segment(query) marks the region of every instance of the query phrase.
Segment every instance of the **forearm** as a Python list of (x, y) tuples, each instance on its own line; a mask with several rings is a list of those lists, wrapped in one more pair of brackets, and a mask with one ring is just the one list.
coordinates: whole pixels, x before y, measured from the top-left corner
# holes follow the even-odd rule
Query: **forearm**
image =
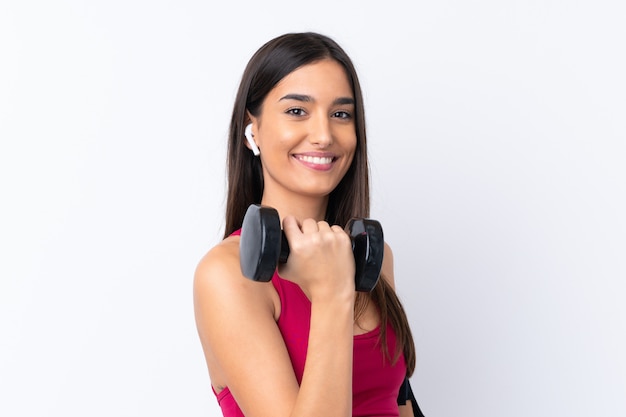
[(350, 416), (352, 407), (352, 378), (354, 302), (343, 303), (312, 303), (311, 321), (306, 362), (298, 397), (292, 415), (297, 416)]
[(403, 405), (399, 406), (399, 416), (402, 417), (414, 417), (414, 414), (412, 405), (411, 401), (407, 401), (405, 405)]

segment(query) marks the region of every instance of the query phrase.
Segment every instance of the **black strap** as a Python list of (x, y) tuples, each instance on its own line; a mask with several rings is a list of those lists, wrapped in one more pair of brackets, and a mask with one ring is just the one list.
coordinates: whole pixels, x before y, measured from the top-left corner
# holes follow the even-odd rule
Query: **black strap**
[(424, 417), (422, 412), (418, 405), (415, 397), (410, 385), (409, 379), (406, 377), (403, 383), (400, 388), (399, 393), (397, 400), (398, 405), (406, 405), (406, 401), (411, 401), (414, 417)]

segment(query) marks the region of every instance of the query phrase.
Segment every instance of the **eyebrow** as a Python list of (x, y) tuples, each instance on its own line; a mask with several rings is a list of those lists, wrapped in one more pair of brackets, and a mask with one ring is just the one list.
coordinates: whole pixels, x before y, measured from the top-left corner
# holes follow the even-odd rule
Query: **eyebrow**
[[(279, 99), (279, 101), (288, 100), (294, 100), (304, 102), (312, 102), (316, 101), (312, 97), (308, 95), (298, 94), (288, 94)], [(333, 105), (355, 105), (355, 100), (351, 97), (339, 97), (333, 101)]]

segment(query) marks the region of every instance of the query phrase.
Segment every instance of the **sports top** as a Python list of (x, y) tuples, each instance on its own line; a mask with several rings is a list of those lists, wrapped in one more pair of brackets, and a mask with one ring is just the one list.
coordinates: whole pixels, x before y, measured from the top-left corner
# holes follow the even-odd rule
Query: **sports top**
[[(406, 363), (402, 354), (394, 365), (383, 353), (380, 344), (380, 326), (366, 333), (354, 336), (353, 355), (353, 396), (352, 413), (353, 417), (375, 416), (380, 417), (397, 417), (399, 413), (397, 403), (398, 393), (406, 374)], [(281, 305), (281, 311), (277, 323), (287, 348), (298, 383), (301, 383), (307, 351), (311, 314), (311, 302), (298, 285), (280, 277), (276, 272), (271, 281), (278, 293)], [(244, 416), (227, 386), (219, 393), (215, 393), (224, 417), (242, 417)], [(387, 340), (388, 350), (393, 356), (396, 346), (396, 334), (388, 323), (387, 328)]]

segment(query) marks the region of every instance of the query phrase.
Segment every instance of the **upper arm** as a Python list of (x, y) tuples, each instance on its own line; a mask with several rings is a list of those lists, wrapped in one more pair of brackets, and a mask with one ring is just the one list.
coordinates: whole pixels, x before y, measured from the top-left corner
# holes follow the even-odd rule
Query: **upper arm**
[[(383, 261), (383, 265), (381, 271), (383, 277), (394, 290), (395, 292), (395, 282), (393, 264), (393, 254), (391, 248), (386, 242), (385, 244)], [(406, 401), (407, 404), (399, 405), (399, 417), (413, 417), (414, 415), (412, 406), (411, 401)]]
[(414, 417), (413, 406), (412, 408), (412, 403), (411, 401), (407, 401), (405, 405), (400, 405), (399, 408), (399, 417)]
[(212, 378), (219, 379), (219, 385), (227, 386), (244, 413), (249, 416), (277, 416), (289, 414), (297, 396), (298, 386), (286, 348), (274, 317), (274, 309), (268, 286), (272, 283), (258, 283), (243, 277), (239, 269), (238, 252), (232, 245), (222, 244), (210, 251), (198, 266), (194, 279), (194, 304), (197, 327)]
[(389, 245), (385, 242), (383, 260), (383, 262), (381, 270), (381, 274), (384, 279), (386, 279), (387, 283), (395, 290), (395, 283), (393, 263), (393, 254), (391, 249)]

